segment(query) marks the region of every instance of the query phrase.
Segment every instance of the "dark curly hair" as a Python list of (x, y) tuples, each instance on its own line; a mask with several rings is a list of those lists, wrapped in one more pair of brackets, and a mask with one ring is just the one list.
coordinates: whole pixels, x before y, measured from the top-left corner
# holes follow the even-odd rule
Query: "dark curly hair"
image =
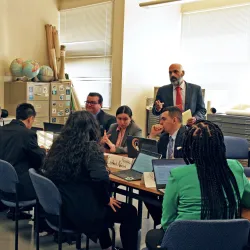
[(65, 125), (62, 129), (61, 133), (53, 144), (49, 151), (42, 168), (43, 174), (47, 177), (54, 181), (61, 181), (66, 182), (70, 180), (77, 180), (82, 171), (81, 171), (83, 167), (88, 165), (90, 158), (99, 158), (102, 156), (101, 149), (98, 144), (100, 137), (100, 130), (96, 120), (93, 115), (86, 111), (78, 111), (71, 114), (70, 115)]
[(220, 128), (215, 124), (209, 121), (201, 120), (195, 123), (186, 133), (183, 144), (183, 157), (186, 163), (195, 163), (200, 184), (201, 196), (201, 219), (226, 219), (241, 218), (241, 199), (239, 189), (234, 175), (228, 165), (226, 158), (226, 148), (224, 142), (224, 137)]

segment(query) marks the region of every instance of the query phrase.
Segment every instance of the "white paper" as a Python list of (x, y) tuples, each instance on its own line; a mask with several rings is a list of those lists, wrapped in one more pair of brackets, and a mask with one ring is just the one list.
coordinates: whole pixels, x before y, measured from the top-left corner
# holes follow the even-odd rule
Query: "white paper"
[(42, 145), (45, 149), (50, 149), (53, 143), (53, 133), (51, 132), (38, 131), (36, 132), (37, 136), (38, 144), (41, 148)]
[(182, 123), (184, 126), (188, 124), (187, 123), (188, 119), (192, 118), (192, 114), (190, 109), (186, 110), (186, 111), (182, 113)]
[(154, 172), (144, 172), (143, 175), (144, 182), (146, 187), (149, 188), (155, 188), (156, 186), (154, 175)]
[(113, 154), (109, 154), (105, 153), (105, 156), (107, 156), (106, 163), (108, 168), (113, 168), (117, 169), (122, 170), (130, 169), (132, 165), (134, 159), (132, 158), (127, 157)]

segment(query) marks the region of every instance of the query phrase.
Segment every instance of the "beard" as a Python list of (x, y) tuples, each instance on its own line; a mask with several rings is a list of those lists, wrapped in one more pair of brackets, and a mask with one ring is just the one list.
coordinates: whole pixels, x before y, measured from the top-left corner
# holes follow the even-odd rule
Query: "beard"
[(173, 76), (173, 77), (170, 78), (171, 83), (175, 86), (180, 86), (183, 80), (183, 77), (177, 78)]

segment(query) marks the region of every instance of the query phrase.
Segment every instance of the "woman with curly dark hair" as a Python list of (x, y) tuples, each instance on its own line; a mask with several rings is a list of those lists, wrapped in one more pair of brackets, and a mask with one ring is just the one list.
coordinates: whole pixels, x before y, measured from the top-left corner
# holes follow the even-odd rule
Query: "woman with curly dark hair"
[(111, 223), (117, 222), (121, 223), (120, 231), (121, 239), (124, 249), (129, 250), (136, 250), (137, 246), (138, 224), (137, 211), (135, 207), (131, 205), (122, 203), (110, 197), (109, 190), (109, 177), (105, 167), (105, 163), (103, 154), (98, 143), (100, 139), (100, 132), (95, 118), (88, 111), (79, 111), (70, 115), (61, 133), (52, 146), (47, 156), (43, 167), (44, 175), (53, 181), (58, 188), (61, 194), (63, 202), (62, 209), (63, 217), (67, 223), (91, 238), (94, 241), (99, 240), (102, 249), (106, 249), (111, 250), (111, 240), (109, 235), (108, 226)]

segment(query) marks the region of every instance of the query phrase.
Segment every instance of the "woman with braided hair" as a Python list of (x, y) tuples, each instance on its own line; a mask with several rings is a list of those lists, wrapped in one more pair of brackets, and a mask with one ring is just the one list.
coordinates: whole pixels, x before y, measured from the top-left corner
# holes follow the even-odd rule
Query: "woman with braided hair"
[(246, 177), (243, 168), (239, 162), (235, 160), (227, 160), (223, 134), (219, 127), (215, 124), (209, 121), (199, 120), (187, 130), (185, 135), (182, 149), (183, 153), (183, 157), (188, 166), (181, 166), (171, 170), (170, 177), (164, 194), (162, 220), (161, 218), (162, 229), (149, 231), (146, 238), (146, 244), (149, 249), (155, 249), (160, 244), (166, 230), (171, 223), (177, 220), (202, 220), (233, 219), (241, 217), (241, 206), (250, 207), (250, 183)]

